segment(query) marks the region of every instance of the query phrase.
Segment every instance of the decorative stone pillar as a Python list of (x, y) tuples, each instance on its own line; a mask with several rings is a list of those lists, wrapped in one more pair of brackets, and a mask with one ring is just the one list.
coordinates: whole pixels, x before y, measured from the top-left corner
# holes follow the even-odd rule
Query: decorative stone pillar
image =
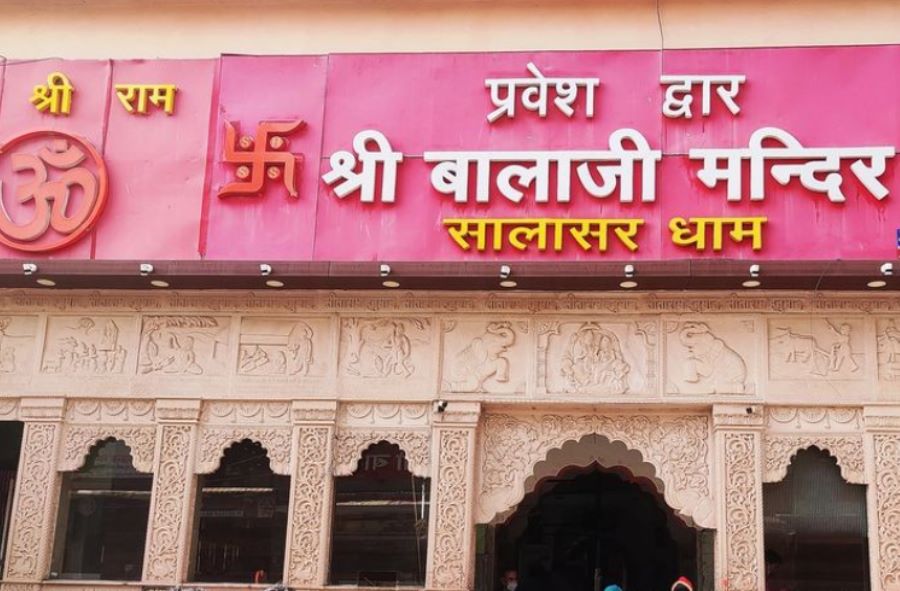
[(872, 591), (900, 591), (900, 407), (866, 407), (864, 412), (866, 435), (866, 462), (869, 473), (868, 502), (867, 506), (871, 585)]
[(331, 473), (337, 404), (332, 401), (296, 401), (292, 407), (293, 430), (292, 477), (288, 514), (284, 585), (294, 588), (306, 588), (323, 586), (327, 583), (333, 489), (333, 480)]
[(762, 433), (764, 426), (764, 415), (762, 407), (753, 405), (714, 405), (713, 412), (717, 475), (718, 526), (716, 548), (716, 587), (736, 591), (764, 591), (765, 584), (762, 491)]
[(451, 402), (445, 411), (437, 416), (433, 422), (432, 452), (431, 509), (430, 520), (426, 588), (458, 591), (472, 589), (474, 581), (475, 541), (474, 512), (476, 430), (480, 413), (480, 405), (475, 403)]
[(156, 414), (160, 425), (157, 431), (157, 446), (155, 456), (154, 475), (144, 560), (143, 579), (148, 584), (159, 586), (177, 585), (185, 581), (189, 562), (196, 482), (194, 475), (195, 448), (197, 436), (197, 426), (201, 404), (199, 400), (160, 400), (157, 405)]
[(5, 588), (27, 589), (22, 583), (38, 583), (47, 577), (49, 573), (59, 496), (59, 474), (57, 468), (65, 403), (63, 399), (22, 399), (20, 406), (20, 418), (25, 422), (8, 542), (7, 560), (4, 576)]

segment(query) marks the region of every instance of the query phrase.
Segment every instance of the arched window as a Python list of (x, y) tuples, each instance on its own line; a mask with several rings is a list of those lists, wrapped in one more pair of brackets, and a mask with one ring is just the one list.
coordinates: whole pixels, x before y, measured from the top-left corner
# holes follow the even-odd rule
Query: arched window
[(135, 471), (129, 448), (121, 441), (110, 439), (95, 446), (89, 454), (83, 467), (76, 471), (63, 473), (52, 577), (69, 579), (108, 580), (141, 580), (153, 475)]
[(428, 531), (430, 479), (415, 476), (409, 470), (404, 452), (396, 445), (382, 441), (370, 447), (363, 453), (353, 475), (335, 478), (330, 578), (330, 584), (369, 586), (399, 585), (424, 586)]
[(797, 453), (783, 482), (764, 484), (763, 497), (765, 524), (765, 549), (767, 590), (815, 591), (838, 588), (842, 591), (866, 591), (870, 588), (866, 507), (866, 486), (844, 482), (834, 457), (814, 447)]
[(201, 582), (268, 583), (280, 581), (283, 573), (290, 477), (277, 475), (271, 469), (266, 450), (257, 442), (244, 440), (227, 449), (217, 470), (213, 473), (199, 478), (191, 580)]

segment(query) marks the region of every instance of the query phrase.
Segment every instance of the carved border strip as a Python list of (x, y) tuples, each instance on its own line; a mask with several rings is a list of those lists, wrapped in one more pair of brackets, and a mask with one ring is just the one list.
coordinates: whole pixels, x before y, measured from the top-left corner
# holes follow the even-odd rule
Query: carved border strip
[(416, 430), (388, 430), (340, 429), (335, 436), (335, 446), (333, 476), (349, 476), (355, 471), (362, 453), (369, 447), (381, 441), (385, 441), (398, 445), (405, 454), (409, 469), (414, 475), (425, 478), (430, 477), (430, 448), (431, 438), (430, 431)]
[(192, 427), (187, 425), (162, 425), (160, 437), (160, 459), (154, 481), (153, 495), (152, 520), (148, 525), (150, 533), (147, 543), (145, 569), (142, 577), (147, 581), (174, 582), (179, 580), (179, 558), (185, 518), (184, 504), (190, 502), (187, 497), (191, 475), (188, 468), (192, 442)]
[(76, 471), (82, 467), (90, 453), (97, 444), (109, 439), (114, 439), (122, 442), (130, 449), (133, 467), (139, 472), (151, 473), (153, 468), (156, 440), (156, 426), (137, 427), (133, 426), (116, 426), (98, 425), (88, 426), (64, 425), (64, 442), (57, 471), (64, 472)]
[(327, 467), (331, 434), (331, 427), (299, 427), (297, 435), (297, 455), (296, 468), (292, 481), (289, 552), (287, 557), (286, 584), (292, 587), (312, 587), (320, 584), (319, 564), (322, 553), (330, 551), (322, 546), (322, 534), (326, 485), (329, 476)]
[(875, 434), (874, 439), (875, 471), (875, 485), (877, 520), (877, 537), (879, 545), (879, 569), (882, 589), (886, 591), (900, 588), (900, 469), (900, 435), (892, 434)]
[(469, 456), (469, 429), (439, 429), (438, 479), (434, 501), (435, 547), (431, 552), (434, 562), (433, 569), (434, 587), (440, 589), (467, 589), (467, 566), (469, 559), (466, 552), (467, 518), (466, 508), (468, 501), (467, 487), (468, 483), (467, 471)]
[(867, 484), (862, 436), (778, 435), (768, 435), (764, 438), (765, 452), (765, 465), (763, 483), (774, 483), (782, 481), (786, 476), (790, 465), (797, 453), (802, 450), (815, 447), (827, 452), (836, 459), (844, 480), (852, 484)]
[(195, 470), (196, 474), (208, 474), (214, 472), (219, 466), (226, 449), (232, 445), (244, 440), (251, 440), (259, 443), (266, 449), (272, 471), (280, 475), (291, 475), (291, 428), (287, 426), (266, 428), (241, 426), (215, 426), (203, 425), (200, 429)]
[(759, 589), (760, 578), (758, 553), (762, 550), (760, 546), (761, 537), (758, 531), (759, 525), (762, 521), (758, 513), (758, 503), (762, 485), (757, 480), (756, 462), (758, 450), (757, 435), (753, 433), (724, 433), (725, 481), (724, 517), (726, 540), (727, 564), (727, 577), (730, 588), (749, 591)]

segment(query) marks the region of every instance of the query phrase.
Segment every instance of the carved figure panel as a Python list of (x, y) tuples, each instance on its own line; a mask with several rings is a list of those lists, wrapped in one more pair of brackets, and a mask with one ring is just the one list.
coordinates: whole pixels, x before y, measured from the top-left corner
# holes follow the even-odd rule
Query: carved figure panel
[(370, 427), (374, 426), (383, 427), (421, 427), (430, 425), (431, 406), (429, 404), (347, 403), (340, 406), (337, 418), (338, 424), (345, 427)]
[(380, 380), (404, 381), (427, 377), (433, 363), (433, 339), (431, 318), (345, 318), (341, 320), (340, 355), (341, 374), (344, 378), (363, 381)]
[(333, 354), (331, 322), (328, 318), (268, 318), (246, 317), (242, 319), (239, 347), (238, 374), (248, 376), (270, 376), (292, 378), (323, 378), (327, 373)]
[(843, 319), (811, 318), (803, 319), (779, 318), (769, 320), (769, 373), (772, 380), (808, 380), (863, 379), (865, 371), (864, 325), (860, 319)]
[(878, 359), (878, 367), (879, 379), (892, 382), (900, 382), (900, 318), (889, 318), (887, 319), (879, 319), (877, 323)]
[(900, 466), (900, 434), (875, 434), (874, 439), (875, 477), (875, 488), (877, 519), (877, 538), (879, 546), (879, 559), (878, 568), (882, 590), (889, 591), (900, 589), (900, 478), (898, 478), (898, 466)]
[(152, 472), (156, 441), (156, 426), (137, 427), (133, 426), (89, 425), (65, 425), (61, 456), (57, 470), (62, 471), (75, 471), (83, 466), (88, 455), (97, 444), (108, 439), (115, 439), (121, 441), (129, 448), (133, 466), (137, 471), (147, 473)]
[(222, 457), (226, 449), (231, 445), (246, 439), (258, 442), (265, 448), (273, 472), (282, 475), (290, 475), (291, 455), (291, 427), (278, 427), (251, 428), (243, 427), (219, 427), (203, 426), (200, 431), (195, 471), (199, 474), (206, 474), (214, 472), (219, 466)]
[(657, 375), (657, 322), (541, 321), (538, 330), (538, 394), (590, 394), (604, 396), (647, 393), (653, 390)]
[(865, 465), (862, 436), (858, 436), (770, 435), (765, 437), (765, 455), (764, 482), (779, 482), (785, 478), (794, 456), (801, 450), (814, 447), (824, 450), (836, 458), (842, 477), (850, 484), (866, 484)]
[(449, 392), (493, 393), (506, 394), (524, 394), (529, 364), (529, 324), (524, 321), (512, 321), (448, 320), (443, 322), (442, 389)]
[(21, 375), (31, 373), (34, 356), (35, 339), (37, 334), (38, 320), (37, 316), (14, 316), (0, 315), (0, 381), (5, 381)]
[(700, 395), (723, 394), (754, 394), (755, 386), (750, 376), (755, 375), (755, 323), (751, 320), (730, 319), (722, 320), (705, 320), (665, 321), (666, 335), (666, 392), (674, 394)]
[(47, 321), (47, 332), (41, 367), (43, 373), (96, 376), (105, 375), (125, 375), (133, 373), (135, 360), (136, 324), (133, 318), (114, 316), (50, 316)]
[(144, 316), (140, 342), (139, 373), (167, 376), (216, 376), (225, 374), (228, 368), (231, 318), (211, 316)]
[(365, 429), (344, 429), (338, 431), (335, 437), (334, 468), (333, 472), (335, 476), (346, 476), (351, 474), (356, 470), (362, 454), (367, 448), (381, 441), (386, 441), (398, 445), (405, 455), (410, 472), (417, 476), (424, 477), (430, 477), (430, 430), (411, 430), (403, 431), (395, 430), (389, 431)]
[(629, 448), (639, 451), (644, 459), (655, 467), (657, 476), (665, 483), (664, 494), (668, 503), (677, 511), (705, 527), (710, 527), (713, 519), (713, 507), (710, 491), (709, 422), (707, 417), (696, 415), (588, 415), (584, 414), (558, 415), (520, 415), (489, 414), (484, 421), (480, 446), (481, 469), (478, 522), (489, 522), (496, 515), (517, 504), (524, 496), (525, 481), (531, 474), (536, 463), (546, 458), (548, 451), (561, 447), (566, 441), (577, 441), (589, 433), (602, 435), (613, 441), (621, 441)]

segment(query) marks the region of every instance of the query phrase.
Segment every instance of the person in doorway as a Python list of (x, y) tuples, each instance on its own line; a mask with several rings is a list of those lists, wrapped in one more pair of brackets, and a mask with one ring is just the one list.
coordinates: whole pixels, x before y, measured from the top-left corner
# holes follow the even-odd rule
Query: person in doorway
[(671, 587), (671, 591), (694, 591), (693, 583), (686, 577), (680, 577), (675, 581)]
[(506, 569), (500, 579), (500, 591), (515, 591), (518, 587), (518, 572), (514, 569)]

